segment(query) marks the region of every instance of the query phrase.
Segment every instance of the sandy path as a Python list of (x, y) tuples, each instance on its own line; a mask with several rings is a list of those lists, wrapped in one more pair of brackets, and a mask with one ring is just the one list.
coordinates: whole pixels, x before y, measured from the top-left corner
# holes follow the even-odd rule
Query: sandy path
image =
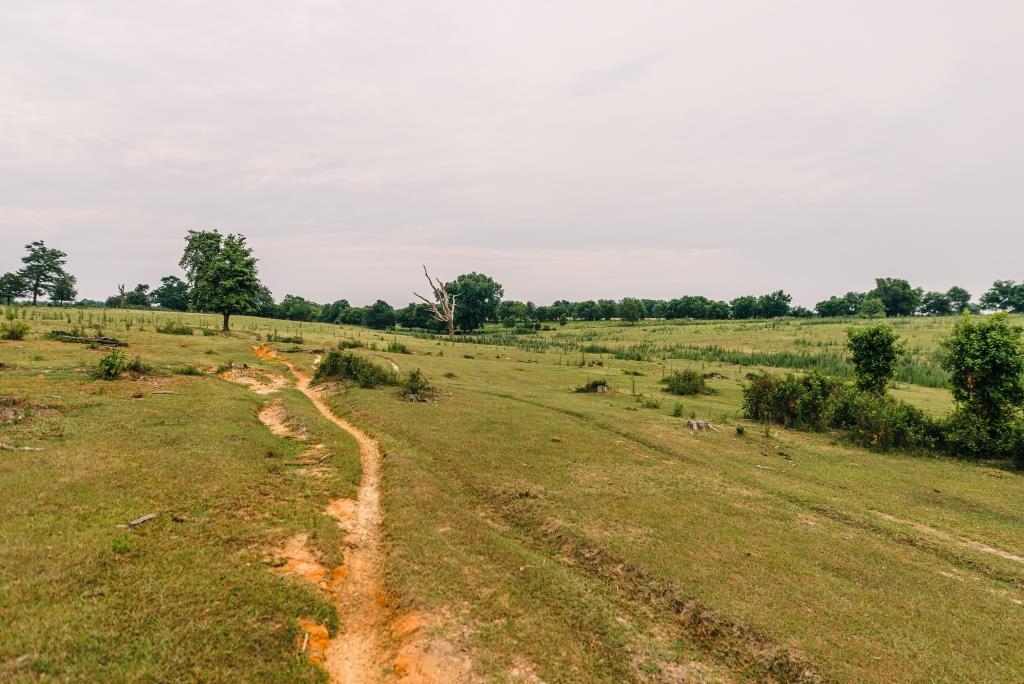
[(323, 416), (351, 434), (359, 443), (362, 469), (362, 476), (357, 498), (350, 513), (343, 516), (349, 534), (344, 559), (344, 580), (338, 588), (337, 599), (342, 628), (327, 649), (325, 663), (331, 682), (348, 684), (383, 681), (388, 663), (385, 641), (389, 632), (388, 615), (384, 604), (383, 583), (383, 552), (381, 538), (380, 470), (381, 456), (377, 443), (360, 429), (333, 413), (318, 390), (310, 386), (310, 378), (285, 358), (264, 347), (258, 347), (255, 351), (260, 358), (279, 361), (285, 364), (296, 378), (297, 388), (310, 399)]

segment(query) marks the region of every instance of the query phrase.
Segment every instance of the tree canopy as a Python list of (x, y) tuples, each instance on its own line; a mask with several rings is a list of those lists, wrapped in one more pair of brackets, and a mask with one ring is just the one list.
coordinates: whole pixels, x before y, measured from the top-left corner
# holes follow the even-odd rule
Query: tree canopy
[(262, 287), (258, 279), (256, 260), (243, 235), (229, 234), (223, 237), (217, 230), (203, 231), (190, 230), (186, 237), (186, 247), (179, 264), (185, 270), (189, 288), (189, 303), (194, 310), (220, 313), (223, 318), (223, 330), (228, 331), (230, 315), (249, 313), (257, 311)]
[(457, 298), (457, 306), (455, 312), (455, 324), (460, 330), (467, 332), (481, 328), (487, 321), (498, 320), (498, 307), (504, 294), (504, 288), (489, 276), (474, 272), (458, 276), (454, 282), (445, 284), (445, 290)]
[(19, 273), (26, 284), (27, 293), (31, 293), (33, 306), (37, 305), (38, 298), (43, 295), (49, 294), (60, 277), (66, 275), (64, 268), (66, 261), (66, 253), (56, 249), (46, 247), (44, 241), (37, 240), (25, 245), (28, 254), (21, 258), (25, 265)]
[(151, 297), (161, 308), (178, 311), (183, 311), (187, 310), (189, 301), (188, 296), (188, 284), (175, 276), (172, 275), (161, 278), (161, 285), (151, 292)]

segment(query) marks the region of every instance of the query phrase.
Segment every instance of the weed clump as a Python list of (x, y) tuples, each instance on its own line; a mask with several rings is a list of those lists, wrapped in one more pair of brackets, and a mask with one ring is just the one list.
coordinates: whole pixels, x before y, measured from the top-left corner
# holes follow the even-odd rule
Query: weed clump
[(194, 333), (194, 329), (190, 326), (172, 322), (162, 327), (158, 326), (155, 329), (157, 333), (173, 335), (192, 336)]
[(8, 310), (5, 315), (7, 323), (0, 326), (0, 339), (14, 341), (19, 340), (23, 340), (30, 330), (30, 326), (26, 323), (15, 320), (16, 316), (13, 310)]
[(267, 342), (290, 344), (304, 344), (304, 339), (301, 335), (289, 336), (284, 336), (278, 335), (276, 330), (267, 336)]
[(187, 365), (178, 368), (174, 371), (176, 375), (193, 376), (197, 376), (202, 375), (202, 372), (196, 367), (192, 365)]
[(381, 385), (398, 385), (397, 373), (383, 368), (363, 358), (350, 353), (336, 350), (330, 350), (317, 367), (313, 380), (314, 384), (320, 383), (330, 380), (352, 381), (364, 388), (372, 388)]
[(665, 385), (665, 391), (673, 394), (682, 396), (711, 393), (711, 390), (707, 387), (704, 376), (692, 370), (686, 369), (684, 370), (674, 371), (663, 378), (660, 382)]
[(339, 342), (337, 346), (339, 350), (340, 349), (344, 350), (357, 348), (361, 348), (364, 346), (362, 342), (358, 340), (352, 339), (344, 339)]

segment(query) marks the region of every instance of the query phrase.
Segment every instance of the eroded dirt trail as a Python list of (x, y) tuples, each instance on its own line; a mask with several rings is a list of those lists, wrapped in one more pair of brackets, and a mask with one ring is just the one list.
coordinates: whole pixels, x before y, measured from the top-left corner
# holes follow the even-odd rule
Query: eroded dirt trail
[(335, 587), (342, 628), (326, 649), (324, 664), (332, 682), (348, 683), (380, 681), (384, 679), (387, 662), (386, 639), (389, 631), (388, 616), (383, 593), (383, 554), (381, 538), (380, 473), (381, 455), (376, 442), (354, 425), (334, 414), (318, 391), (310, 385), (310, 378), (287, 359), (264, 347), (254, 350), (260, 358), (283, 362), (295, 377), (298, 389), (309, 398), (323, 416), (351, 434), (359, 443), (362, 471), (357, 501), (338, 501), (329, 505), (328, 512), (349, 532), (343, 566), (343, 579)]

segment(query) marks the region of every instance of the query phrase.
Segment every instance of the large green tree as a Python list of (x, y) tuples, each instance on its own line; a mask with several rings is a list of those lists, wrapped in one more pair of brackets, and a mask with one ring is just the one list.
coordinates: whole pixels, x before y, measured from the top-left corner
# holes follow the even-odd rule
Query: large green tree
[(76, 278), (67, 272), (55, 279), (50, 295), (52, 301), (61, 306), (66, 302), (74, 302), (78, 294), (76, 286)]
[(472, 331), (480, 328), (488, 321), (497, 319), (499, 305), (504, 293), (503, 286), (485, 274), (473, 272), (459, 276), (454, 282), (446, 284), (444, 288), (449, 294), (456, 297), (455, 324), (461, 331)]
[(621, 317), (624, 321), (635, 323), (643, 319), (647, 314), (646, 310), (642, 301), (636, 298), (624, 298), (621, 303), (620, 308)]
[(4, 300), (9, 307), (15, 299), (24, 296), (28, 291), (28, 286), (21, 274), (18, 272), (9, 272), (0, 277), (0, 300)]
[(218, 230), (200, 231), (190, 230), (186, 237), (186, 247), (179, 264), (185, 271), (189, 287), (189, 303), (194, 310), (220, 313), (223, 318), (223, 330), (228, 332), (230, 315), (250, 313), (258, 309), (262, 286), (258, 279), (257, 262), (243, 235), (230, 234), (223, 236)]
[(51, 293), (55, 282), (65, 274), (66, 252), (46, 247), (44, 241), (38, 240), (32, 242), (25, 246), (29, 253), (21, 259), (25, 265), (19, 273), (26, 283), (28, 292), (32, 294), (32, 304), (36, 307), (39, 296)]
[(1024, 283), (1018, 283), (1008, 280), (994, 281), (992, 288), (981, 297), (980, 302), (983, 309), (990, 310), (1024, 312)]
[(879, 298), (884, 305), (887, 316), (911, 316), (918, 310), (923, 296), (922, 288), (913, 288), (907, 280), (896, 278), (876, 278), (876, 288), (868, 295)]
[(363, 324), (370, 328), (379, 329), (390, 329), (394, 327), (396, 323), (396, 317), (395, 312), (392, 306), (383, 300), (377, 300), (375, 303), (366, 308), (363, 317)]

